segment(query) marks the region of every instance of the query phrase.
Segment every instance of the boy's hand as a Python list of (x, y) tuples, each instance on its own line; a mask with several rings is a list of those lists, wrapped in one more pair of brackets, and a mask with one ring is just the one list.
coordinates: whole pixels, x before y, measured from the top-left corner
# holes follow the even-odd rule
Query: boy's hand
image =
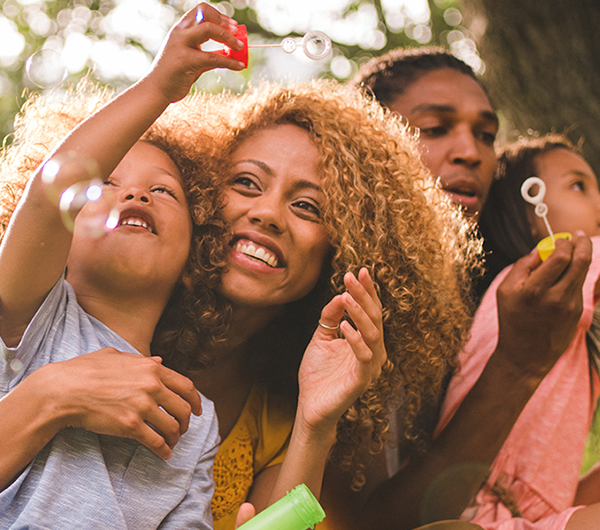
[(237, 25), (234, 20), (221, 13), (206, 3), (202, 3), (198, 7), (188, 11), (176, 25), (170, 31), (154, 61), (152, 70), (147, 76), (165, 96), (169, 102), (175, 102), (185, 97), (193, 84), (203, 72), (216, 68), (227, 68), (233, 70), (241, 70), (245, 67), (241, 62), (217, 52), (206, 52), (201, 50), (201, 45), (209, 40), (224, 44), (234, 50), (241, 50), (244, 44), (234, 36)]
[(79, 356), (71, 360), (48, 364), (29, 377), (37, 377), (37, 389), (55, 404), (58, 411), (60, 427), (81, 427), (92, 432), (135, 439), (163, 459), (171, 458), (171, 450), (188, 427), (191, 413), (201, 415), (201, 399), (191, 380), (163, 366), (159, 358), (149, 358), (138, 354), (124, 353), (112, 348), (105, 348), (95, 352)]

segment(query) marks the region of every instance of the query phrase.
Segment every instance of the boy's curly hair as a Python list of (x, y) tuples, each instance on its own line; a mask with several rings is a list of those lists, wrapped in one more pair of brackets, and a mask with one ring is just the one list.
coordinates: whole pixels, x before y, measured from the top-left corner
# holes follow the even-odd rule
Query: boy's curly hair
[(472, 236), (474, 231), (438, 187), (420, 159), (416, 141), (404, 123), (352, 89), (328, 80), (286, 87), (266, 83), (239, 96), (196, 94), (172, 109), (199, 131), (212, 130), (215, 179), (227, 180), (231, 152), (258, 130), (283, 124), (294, 124), (306, 130), (321, 152), (319, 167), (323, 194), (322, 221), (330, 237), (330, 260), (316, 288), (304, 299), (290, 304), (268, 328), (256, 334), (248, 356), (249, 368), (274, 391), (295, 390), (298, 365), (317, 324), (321, 308), (335, 294), (344, 292), (343, 275), (366, 267), (376, 282), (384, 309), (383, 319), (388, 361), (379, 380), (347, 412), (338, 425), (338, 441), (334, 455), (343, 468), (355, 469), (357, 486), (362, 480), (361, 442), (367, 431), (371, 440), (364, 449), (371, 452), (379, 451), (388, 428), (388, 410), (400, 408), (405, 420), (405, 436), (416, 443), (429, 438), (417, 420), (425, 404), (437, 404), (446, 378), (457, 367), (457, 355), (470, 326), (470, 309), (466, 300), (471, 277), (478, 265), (480, 242)]
[[(198, 352), (196, 340), (200, 333), (194, 334), (194, 341), (190, 343), (182, 321), (180, 307), (191, 304), (195, 306), (203, 305), (203, 310), (195, 313), (194, 331), (209, 329), (208, 335), (212, 336), (224, 321), (219, 303), (214, 294), (214, 287), (218, 282), (225, 257), (217, 252), (223, 246), (213, 241), (223, 241), (226, 228), (215, 213), (219, 210), (218, 190), (208, 177), (212, 144), (208, 135), (195, 131), (195, 144), (180, 140), (186, 136), (187, 122), (174, 122), (167, 116), (159, 118), (140, 139), (164, 151), (179, 169), (193, 224), (193, 237), (183, 282), (176, 287), (159, 322), (152, 347), (157, 350), (164, 343), (196, 357), (196, 362), (202, 366), (207, 362)], [(10, 145), (5, 144), (0, 153), (0, 242), (6, 232), (10, 219), (29, 180), (65, 136), (80, 123), (111, 100), (115, 93), (86, 79), (63, 93), (34, 94), (27, 101), (16, 118), (14, 138)], [(203, 279), (192, 286), (187, 280), (193, 271), (203, 271)], [(174, 323), (178, 325), (178, 333), (173, 333)]]

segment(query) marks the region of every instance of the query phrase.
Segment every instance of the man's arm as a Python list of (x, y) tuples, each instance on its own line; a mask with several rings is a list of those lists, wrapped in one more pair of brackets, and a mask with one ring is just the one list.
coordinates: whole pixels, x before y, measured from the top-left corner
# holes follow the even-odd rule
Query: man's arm
[[(413, 460), (401, 471), (378, 487), (369, 498), (361, 518), (364, 527), (407, 529), (423, 524), (419, 518), (429, 487), (435, 487), (436, 494), (428, 505), (427, 521), (458, 518), (485, 479), (490, 467), (525, 405), (539, 384), (568, 346), (575, 332), (583, 308), (582, 288), (591, 259), (591, 241), (579, 234), (572, 243), (560, 242), (552, 256), (542, 264), (535, 251), (518, 261), (498, 289), (499, 338), (497, 346), (480, 377), (442, 433), (434, 441), (431, 449), (427, 454)], [(449, 477), (448, 488), (444, 486), (444, 476)]]

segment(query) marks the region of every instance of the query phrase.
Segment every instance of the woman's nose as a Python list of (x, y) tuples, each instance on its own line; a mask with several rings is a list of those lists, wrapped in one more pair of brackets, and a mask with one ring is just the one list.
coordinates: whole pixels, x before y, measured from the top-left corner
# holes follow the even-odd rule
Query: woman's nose
[(266, 228), (280, 232), (285, 229), (285, 221), (281, 201), (274, 197), (269, 197), (264, 196), (255, 199), (252, 206), (248, 212), (248, 216), (253, 223), (258, 224)]

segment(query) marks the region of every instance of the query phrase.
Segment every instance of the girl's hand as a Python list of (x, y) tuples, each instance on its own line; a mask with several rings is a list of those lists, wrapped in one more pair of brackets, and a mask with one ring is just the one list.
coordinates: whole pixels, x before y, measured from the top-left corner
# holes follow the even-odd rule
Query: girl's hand
[(165, 96), (169, 102), (175, 102), (186, 96), (193, 84), (203, 72), (216, 68), (227, 68), (233, 70), (241, 70), (245, 67), (241, 62), (217, 52), (206, 52), (201, 50), (201, 45), (209, 40), (224, 44), (234, 50), (242, 50), (243, 44), (234, 35), (238, 24), (232, 19), (221, 13), (206, 3), (202, 3), (195, 8), (187, 12), (177, 24), (170, 31), (154, 61), (152, 70), (147, 76)]
[[(300, 390), (298, 412), (308, 429), (317, 429), (323, 426), (332, 427), (353, 402), (380, 376), (382, 368), (387, 359), (383, 336), (382, 305), (368, 272), (364, 267), (359, 273), (358, 279), (351, 273), (346, 274), (344, 280), (348, 292), (334, 298), (322, 311), (320, 323), (305, 353), (299, 372), (299, 380)], [(341, 321), (345, 311), (355, 324), (356, 330), (348, 321)], [(337, 325), (343, 338), (338, 337)]]

